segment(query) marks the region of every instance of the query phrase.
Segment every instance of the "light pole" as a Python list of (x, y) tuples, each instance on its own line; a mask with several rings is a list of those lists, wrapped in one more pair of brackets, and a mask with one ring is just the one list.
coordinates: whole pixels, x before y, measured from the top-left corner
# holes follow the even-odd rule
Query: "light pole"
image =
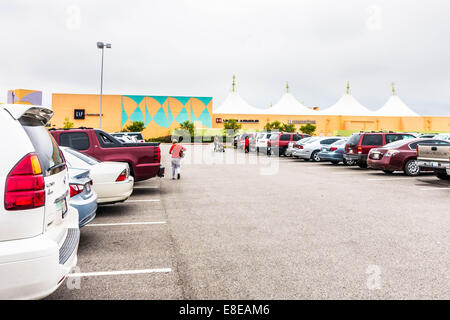
[(104, 48), (111, 48), (111, 44), (109, 43), (97, 42), (97, 48), (102, 50), (101, 70), (101, 79), (100, 98), (100, 105), (99, 124), (99, 129), (101, 129), (102, 121), (102, 98), (103, 80), (103, 68), (104, 52)]

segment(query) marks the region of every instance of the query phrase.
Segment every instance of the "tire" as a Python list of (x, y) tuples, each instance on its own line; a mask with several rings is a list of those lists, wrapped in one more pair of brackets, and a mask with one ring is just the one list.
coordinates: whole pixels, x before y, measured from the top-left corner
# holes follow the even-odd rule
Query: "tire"
[(357, 164), (360, 168), (364, 169), (367, 168), (367, 163), (363, 162), (358, 162), (358, 164)]
[(444, 180), (450, 180), (450, 176), (448, 175), (447, 174), (445, 170), (435, 170), (435, 174), (439, 179)]
[(314, 151), (311, 155), (311, 160), (314, 162), (320, 162), (320, 157), (318, 155), (318, 151)]
[(332, 161), (330, 162), (335, 165), (339, 164), (339, 161), (334, 160)]
[(404, 167), (404, 171), (406, 175), (411, 176), (418, 176), (420, 173), (420, 168), (417, 163), (417, 160), (413, 159), (411, 159), (407, 161)]
[(391, 174), (395, 171), (390, 170), (381, 170), (386, 174)]

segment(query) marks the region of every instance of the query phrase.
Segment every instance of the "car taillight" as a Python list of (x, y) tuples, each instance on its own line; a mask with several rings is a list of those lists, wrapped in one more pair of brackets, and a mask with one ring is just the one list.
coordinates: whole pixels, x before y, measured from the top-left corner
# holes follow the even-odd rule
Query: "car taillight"
[(116, 180), (116, 182), (123, 181), (125, 181), (127, 179), (128, 175), (127, 169), (124, 169), (120, 174)]
[(84, 188), (84, 185), (76, 184), (70, 184), (70, 197), (73, 197), (83, 192)]
[(329, 151), (335, 151), (339, 148), (336, 147), (330, 147)]
[(161, 159), (161, 154), (160, 147), (156, 147), (154, 150), (154, 161), (155, 163), (159, 163)]
[(41, 207), (45, 205), (45, 184), (39, 160), (36, 154), (30, 153), (20, 160), (7, 176), (5, 190), (5, 200), (4, 205), (6, 210), (23, 210)]
[(362, 153), (362, 148), (363, 147), (359, 146), (357, 148), (358, 153)]

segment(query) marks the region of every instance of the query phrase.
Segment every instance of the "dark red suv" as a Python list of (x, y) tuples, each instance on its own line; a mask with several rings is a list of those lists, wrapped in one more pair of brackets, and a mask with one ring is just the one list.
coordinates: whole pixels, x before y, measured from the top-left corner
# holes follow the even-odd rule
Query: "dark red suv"
[(294, 142), (310, 136), (311, 135), (300, 133), (284, 133), (276, 132), (271, 135), (268, 141), (268, 149), (267, 151), (268, 155), (277, 155), (281, 156), (282, 155), (286, 156), (286, 152), (288, 148), (289, 142)]
[(377, 148), (385, 145), (392, 142), (404, 139), (410, 139), (415, 138), (413, 135), (405, 133), (385, 132), (362, 132), (358, 133), (355, 133), (350, 137), (345, 146), (345, 151), (344, 158), (347, 162), (351, 162), (356, 163), (359, 167), (363, 168), (367, 168), (367, 159), (369, 151), (373, 148)]

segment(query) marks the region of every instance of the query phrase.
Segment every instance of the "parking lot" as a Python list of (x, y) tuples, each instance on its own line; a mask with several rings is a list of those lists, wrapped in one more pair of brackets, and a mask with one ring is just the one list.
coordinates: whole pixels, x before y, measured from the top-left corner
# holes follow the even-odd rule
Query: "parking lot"
[[(49, 299), (290, 299), (449, 298), (450, 217), (448, 213), (450, 186), (448, 182), (438, 180), (432, 173), (410, 178), (398, 173), (387, 175), (381, 172), (327, 163), (313, 163), (289, 158), (240, 153), (228, 148), (224, 154), (234, 153), (241, 160), (236, 163), (212, 164), (222, 153), (212, 153), (210, 146), (197, 146), (209, 157), (207, 161), (182, 164), (182, 180), (171, 180), (168, 145), (161, 145), (162, 161), (166, 167), (166, 177), (137, 183), (130, 199), (124, 203), (99, 207), (96, 219), (82, 229), (78, 253), (78, 269)], [(273, 174), (261, 175), (260, 157), (272, 163), (276, 169)], [(194, 150), (188, 145), (188, 154)]]

